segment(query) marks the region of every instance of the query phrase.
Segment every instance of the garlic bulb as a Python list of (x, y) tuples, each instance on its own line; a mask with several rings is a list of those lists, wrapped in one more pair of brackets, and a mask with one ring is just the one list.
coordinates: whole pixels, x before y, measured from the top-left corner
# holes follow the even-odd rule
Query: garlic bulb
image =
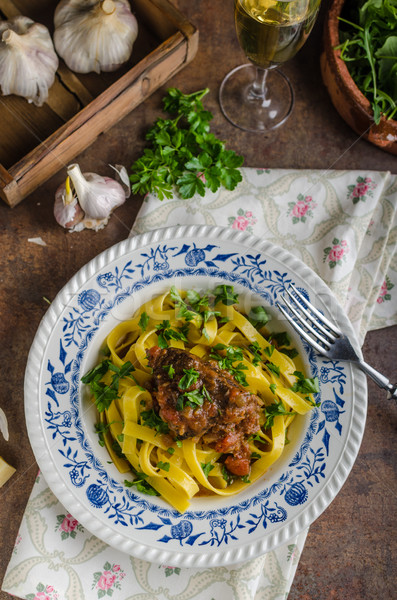
[(131, 12), (128, 0), (62, 0), (56, 7), (54, 18), (54, 42), (56, 50), (71, 70), (80, 73), (107, 71), (113, 71), (129, 59), (138, 31), (138, 25), (135, 17)]
[(48, 91), (54, 82), (56, 70), (59, 62), (48, 30), (44, 25), (36, 23), (28, 17), (18, 16), (8, 21), (0, 21), (0, 85), (3, 95), (15, 94), (26, 98), (28, 102), (33, 103), (37, 106), (42, 106), (48, 97)]
[(8, 441), (9, 439), (8, 424), (6, 416), (3, 410), (0, 407), (0, 431), (2, 434), (5, 440)]
[(54, 214), (55, 218), (60, 225), (72, 231), (80, 231), (85, 228), (98, 230), (103, 228), (107, 223), (113, 210), (125, 202), (126, 194), (121, 184), (112, 178), (92, 173), (82, 173), (78, 164), (72, 164), (67, 169), (68, 176), (65, 184), (59, 187), (55, 194)]

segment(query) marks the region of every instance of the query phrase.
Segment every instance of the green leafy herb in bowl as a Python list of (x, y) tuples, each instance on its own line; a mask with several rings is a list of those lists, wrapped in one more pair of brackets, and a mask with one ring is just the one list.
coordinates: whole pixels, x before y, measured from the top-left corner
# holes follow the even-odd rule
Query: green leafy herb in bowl
[(390, 119), (394, 117), (397, 111), (397, 0), (368, 0), (360, 6), (356, 1), (348, 1), (345, 5), (340, 21), (339, 36), (341, 43), (338, 47), (341, 51), (340, 56), (346, 63), (352, 77), (358, 87), (371, 103), (375, 124), (379, 123), (382, 115)]
[(396, 92), (397, 66), (395, 45), (397, 18), (397, 0), (331, 0), (324, 24), (323, 50), (320, 59), (322, 78), (335, 108), (348, 125), (363, 139), (392, 154), (397, 155), (397, 125), (396, 114), (397, 96)]
[(205, 110), (201, 101), (208, 92), (208, 88), (189, 94), (184, 94), (176, 88), (170, 88), (163, 100), (164, 110), (174, 118), (159, 118), (145, 135), (151, 146), (145, 149), (143, 155), (135, 161), (131, 168), (132, 172), (130, 176), (132, 192), (136, 194), (156, 193), (159, 199), (172, 198), (174, 188), (184, 200), (190, 198), (197, 194), (204, 196), (206, 188), (214, 192), (221, 186), (232, 191), (243, 178), (239, 169), (243, 162), (243, 158), (225, 147), (225, 143), (211, 133), (209, 123), (213, 116), (209, 111)]

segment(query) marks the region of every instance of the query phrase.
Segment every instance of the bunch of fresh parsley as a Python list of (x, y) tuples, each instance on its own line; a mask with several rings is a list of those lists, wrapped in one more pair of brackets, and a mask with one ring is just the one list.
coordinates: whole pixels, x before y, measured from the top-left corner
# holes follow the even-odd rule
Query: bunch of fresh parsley
[(392, 119), (397, 111), (397, 5), (395, 0), (368, 0), (361, 5), (355, 1), (347, 1), (343, 15), (340, 19), (345, 25), (340, 28), (341, 50), (341, 57), (345, 62), (352, 77), (358, 87), (371, 103), (374, 115), (374, 120), (377, 125), (382, 115)]
[(197, 194), (204, 196), (206, 187), (214, 192), (221, 186), (232, 191), (242, 179), (239, 169), (244, 159), (233, 151), (225, 149), (225, 143), (214, 136), (210, 131), (209, 121), (214, 117), (209, 111), (205, 110), (201, 101), (204, 96), (209, 92), (208, 88), (189, 94), (183, 94), (178, 88), (170, 88), (163, 100), (164, 111), (175, 117), (165, 119), (159, 118), (146, 134), (146, 139), (151, 143), (151, 147), (145, 149), (143, 154), (131, 167), (132, 172), (130, 176), (132, 193), (137, 194), (156, 193), (159, 199), (172, 198), (174, 187), (182, 198), (187, 199)]

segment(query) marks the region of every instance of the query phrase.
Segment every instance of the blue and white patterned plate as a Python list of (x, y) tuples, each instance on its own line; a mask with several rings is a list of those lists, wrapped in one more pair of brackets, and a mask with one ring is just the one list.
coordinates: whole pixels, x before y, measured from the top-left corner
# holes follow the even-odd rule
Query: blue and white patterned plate
[[(337, 322), (350, 337), (359, 354), (359, 347), (349, 321), (325, 284), (307, 267), (287, 251), (245, 233), (216, 227), (185, 226), (162, 229), (124, 241), (104, 252), (81, 269), (59, 293), (41, 323), (30, 351), (25, 378), (25, 409), (29, 438), (38, 463), (50, 488), (64, 505), (84, 527), (107, 543), (132, 555), (153, 562), (191, 567), (229, 565), (255, 557), (284, 543), (309, 526), (333, 499), (346, 479), (356, 457), (364, 430), (366, 411), (366, 377), (358, 370), (346, 363), (322, 359), (304, 346), (276, 311), (273, 304), (291, 281), (326, 315)], [(190, 510), (181, 515), (159, 498), (143, 495), (123, 485), (124, 476), (116, 470), (94, 432), (95, 412), (79, 379), (97, 362), (99, 349), (108, 332), (121, 320), (128, 318), (142, 303), (174, 284), (181, 288), (212, 289), (219, 283), (233, 284), (244, 302), (259, 302), (268, 307), (276, 330), (288, 330), (303, 357), (306, 369), (319, 377), (321, 406), (303, 417), (297, 417), (290, 428), (290, 443), (279, 460), (262, 479), (232, 498), (209, 497), (193, 499)]]

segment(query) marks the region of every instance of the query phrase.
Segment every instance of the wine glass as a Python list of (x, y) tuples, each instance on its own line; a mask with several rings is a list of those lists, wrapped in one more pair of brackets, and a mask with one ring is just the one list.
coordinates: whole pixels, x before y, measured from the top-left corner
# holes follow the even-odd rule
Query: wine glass
[(277, 67), (294, 56), (305, 42), (311, 31), (317, 16), (321, 0), (234, 0), (235, 25), (239, 43), (247, 57), (252, 62), (237, 67), (227, 74), (220, 87), (219, 98), (221, 109), (226, 118), (234, 125), (244, 130), (263, 133), (275, 129), (285, 122), (291, 113), (294, 102), (294, 94), (290, 81)]

